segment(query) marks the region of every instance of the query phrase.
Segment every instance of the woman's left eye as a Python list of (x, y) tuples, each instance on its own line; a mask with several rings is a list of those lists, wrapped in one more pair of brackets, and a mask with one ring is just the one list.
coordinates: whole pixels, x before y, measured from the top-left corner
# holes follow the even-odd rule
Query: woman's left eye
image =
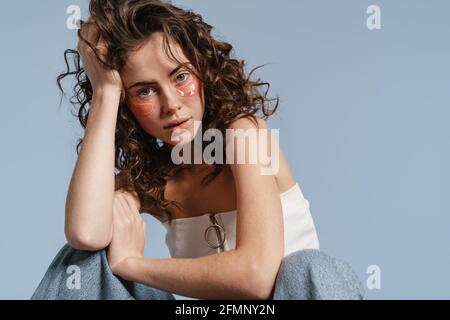
[(179, 74), (176, 78), (178, 81), (179, 79), (181, 83), (182, 82), (188, 79), (189, 73), (186, 72), (184, 73)]

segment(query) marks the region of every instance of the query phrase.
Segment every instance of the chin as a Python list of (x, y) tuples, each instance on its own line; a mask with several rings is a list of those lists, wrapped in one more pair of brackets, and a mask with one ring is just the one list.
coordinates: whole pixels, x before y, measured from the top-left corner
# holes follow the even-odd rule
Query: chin
[[(167, 140), (169, 144), (173, 145), (182, 144), (186, 144), (191, 143), (194, 141), (196, 134), (200, 131), (200, 127), (195, 128), (191, 126), (189, 129), (184, 129), (177, 132), (171, 132)], [(172, 140), (172, 135), (173, 135), (175, 140)], [(177, 138), (181, 138), (181, 140), (177, 140)]]
[(180, 140), (175, 140), (177, 139), (176, 137), (174, 141), (173, 139), (172, 141), (170, 137), (169, 136), (169, 140), (167, 143), (173, 146), (178, 145), (184, 145), (192, 143), (194, 139), (194, 138), (191, 133), (190, 135), (182, 135), (178, 137), (182, 139)]

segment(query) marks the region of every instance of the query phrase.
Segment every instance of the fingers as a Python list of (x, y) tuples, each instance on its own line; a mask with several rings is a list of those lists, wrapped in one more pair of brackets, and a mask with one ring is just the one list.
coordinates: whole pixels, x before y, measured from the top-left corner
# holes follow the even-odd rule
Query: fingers
[(130, 222), (134, 221), (138, 221), (142, 220), (139, 210), (136, 204), (136, 200), (133, 195), (129, 194), (128, 192), (120, 191), (116, 191), (114, 197), (115, 205), (117, 208), (118, 212), (117, 212), (122, 220)]
[(90, 43), (94, 46), (98, 44), (97, 43), (100, 37), (100, 33), (98, 28), (96, 24), (93, 22), (88, 20), (87, 22), (82, 22), (79, 31), (79, 35), (81, 35), (83, 39), (84, 39)]
[[(93, 50), (97, 51), (97, 55), (104, 57), (107, 52), (107, 44), (103, 37), (102, 37), (98, 27), (90, 18), (87, 22), (82, 22), (78, 31), (79, 41), (78, 40), (77, 51), (84, 50), (89, 51)], [(86, 43), (88, 41), (89, 45)]]
[(124, 206), (124, 202), (119, 193), (116, 193), (114, 197), (113, 211), (115, 223), (117, 223), (120, 225), (125, 225), (130, 222), (131, 222), (131, 220), (128, 213), (128, 209)]
[(129, 228), (130, 226), (136, 231), (140, 230), (145, 233), (146, 229), (146, 225), (139, 212), (136, 206), (136, 202), (133, 195), (129, 193), (124, 191), (119, 190), (114, 192), (114, 197), (113, 214), (114, 224), (116, 224), (122, 228)]
[(140, 200), (138, 195), (137, 192), (133, 191), (132, 193), (128, 193), (127, 195), (127, 199), (132, 206), (138, 211), (140, 211), (141, 207)]

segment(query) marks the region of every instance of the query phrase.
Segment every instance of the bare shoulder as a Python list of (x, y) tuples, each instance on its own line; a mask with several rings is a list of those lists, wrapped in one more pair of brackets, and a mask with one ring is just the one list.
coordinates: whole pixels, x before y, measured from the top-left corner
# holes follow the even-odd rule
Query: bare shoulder
[(266, 120), (256, 116), (254, 120), (251, 116), (244, 116), (233, 121), (228, 127), (230, 129), (241, 129), (245, 130), (250, 129), (254, 129), (258, 131), (264, 131), (267, 135), (263, 134), (267, 139), (267, 156), (271, 158), (271, 165), (274, 170), (274, 174), (280, 193), (281, 193), (289, 189), (295, 184), (295, 180), (293, 176), (288, 162), (282, 148), (279, 143), (279, 130), (277, 136), (273, 135), (272, 130)]
[(229, 124), (228, 128), (231, 129), (269, 129), (269, 127), (266, 120), (263, 119), (257, 116), (252, 117), (248, 115), (246, 116), (241, 116)]
[(274, 191), (277, 170), (270, 171), (271, 157), (273, 153), (270, 135), (266, 121), (263, 119), (249, 115), (245, 115), (238, 118), (229, 124), (225, 141), (227, 145), (227, 161), (233, 175), (236, 189), (238, 194), (249, 188), (253, 188), (258, 185), (262, 188), (260, 192)]
[(228, 152), (232, 152), (227, 161), (231, 161), (231, 168), (236, 167), (234, 164), (243, 164), (244, 158), (247, 165), (249, 161), (258, 166), (263, 164), (259, 156), (261, 154), (256, 150), (262, 148), (269, 153), (272, 153), (271, 148), (273, 146), (271, 143), (269, 127), (266, 121), (256, 116), (246, 115), (242, 115), (230, 123), (227, 128), (227, 133), (225, 138), (225, 142), (227, 145)]

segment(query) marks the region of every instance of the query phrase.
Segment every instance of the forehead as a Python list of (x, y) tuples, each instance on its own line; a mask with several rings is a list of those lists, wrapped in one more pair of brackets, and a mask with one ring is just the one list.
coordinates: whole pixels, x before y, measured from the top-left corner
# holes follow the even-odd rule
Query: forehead
[[(177, 62), (167, 56), (166, 52), (164, 51), (163, 36), (163, 32), (158, 32), (151, 35), (149, 38), (138, 50), (128, 53), (125, 65), (121, 70), (121, 74), (124, 82), (136, 80), (157, 80), (158, 77), (166, 76), (173, 68), (178, 66)], [(187, 62), (189, 61), (182, 51), (181, 47), (171, 39), (169, 37), (169, 45), (173, 55), (181, 62)], [(152, 79), (146, 79), (150, 77)]]

